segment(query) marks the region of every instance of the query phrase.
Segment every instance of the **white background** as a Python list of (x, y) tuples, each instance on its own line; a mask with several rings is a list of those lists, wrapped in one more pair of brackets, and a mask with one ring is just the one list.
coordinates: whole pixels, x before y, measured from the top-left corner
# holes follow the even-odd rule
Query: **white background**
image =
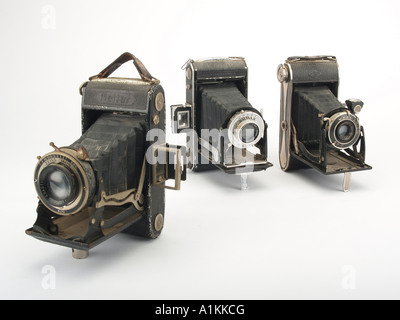
[[(0, 6), (0, 61), (2, 168), (0, 188), (1, 205), (0, 252), (0, 298), (48, 298), (196, 299), (345, 299), (400, 298), (399, 207), (399, 147), (399, 73), (400, 1), (233, 1), (115, 1), (38, 1), (2, 0)], [(249, 177), (249, 191), (239, 191), (239, 178), (217, 172), (198, 174), (190, 173), (180, 192), (167, 191), (166, 225), (160, 238), (152, 242), (120, 234), (94, 249), (87, 260), (73, 260), (69, 249), (38, 241), (25, 235), (23, 231), (34, 224), (37, 200), (33, 184), (33, 172), (37, 157), (50, 151), (49, 142), (54, 141), (58, 146), (68, 145), (80, 137), (80, 84), (103, 68), (126, 50), (138, 56), (153, 75), (161, 80), (166, 93), (166, 105), (185, 103), (185, 74), (180, 68), (189, 58), (198, 59), (217, 56), (244, 56), (249, 68), (249, 100), (255, 108), (264, 109), (264, 116), (269, 125), (269, 159), (275, 167)], [(311, 170), (285, 174), (280, 170), (278, 158), (278, 135), (280, 86), (276, 79), (276, 67), (290, 55), (336, 55), (339, 61), (341, 78), (340, 99), (359, 98), (366, 102), (360, 118), (366, 130), (367, 162), (375, 168), (371, 171), (354, 174), (350, 193), (340, 192), (342, 176), (326, 176)], [(55, 271), (55, 289), (46, 289), (46, 274), (42, 273), (49, 264)], [(129, 65), (119, 75), (138, 77)]]

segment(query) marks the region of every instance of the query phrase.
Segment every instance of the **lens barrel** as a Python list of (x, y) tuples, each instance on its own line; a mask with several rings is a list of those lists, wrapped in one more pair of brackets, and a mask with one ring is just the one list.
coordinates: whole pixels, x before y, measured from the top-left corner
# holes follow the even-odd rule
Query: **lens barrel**
[(95, 181), (95, 176), (90, 164), (84, 161), (78, 160), (75, 150), (67, 148), (62, 148), (48, 154), (40, 159), (35, 169), (34, 178), (35, 187), (39, 198), (46, 207), (53, 212), (60, 215), (71, 215), (76, 213), (87, 207), (94, 194), (96, 182)]
[(240, 148), (244, 148), (251, 147), (255, 145), (263, 138), (264, 134), (265, 127), (265, 123), (261, 116), (257, 113), (252, 111), (240, 111), (233, 116), (230, 120), (228, 126), (228, 136), (230, 141), (235, 147)]
[(332, 146), (338, 149), (345, 149), (350, 147), (355, 144), (358, 140), (360, 136), (361, 130), (358, 119), (356, 116), (349, 112), (338, 112), (329, 118), (328, 120), (326, 129), (328, 134), (328, 138)]

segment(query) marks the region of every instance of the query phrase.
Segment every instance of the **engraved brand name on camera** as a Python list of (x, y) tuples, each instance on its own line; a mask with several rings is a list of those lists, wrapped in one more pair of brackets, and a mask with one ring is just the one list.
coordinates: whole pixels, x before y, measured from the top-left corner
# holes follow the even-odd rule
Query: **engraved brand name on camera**
[(134, 101), (134, 97), (132, 95), (115, 93), (101, 93), (99, 98), (100, 102), (104, 103), (108, 103), (116, 105), (133, 105)]
[(241, 121), (250, 120), (256, 120), (256, 116), (252, 115), (248, 115), (244, 116), (240, 119)]
[(242, 116), (238, 122), (238, 124), (240, 124), (244, 122), (249, 121), (255, 122), (256, 120), (256, 116), (252, 115), (244, 115), (246, 116)]
[(43, 165), (48, 166), (54, 164), (70, 165), (71, 166), (76, 169), (78, 169), (77, 168), (76, 164), (66, 157), (62, 155), (58, 154), (52, 154), (48, 156), (41, 160), (40, 165)]

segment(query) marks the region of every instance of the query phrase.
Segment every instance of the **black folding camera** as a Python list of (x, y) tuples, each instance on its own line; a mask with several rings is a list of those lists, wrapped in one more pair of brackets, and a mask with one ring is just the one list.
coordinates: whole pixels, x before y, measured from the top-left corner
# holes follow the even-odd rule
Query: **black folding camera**
[[(74, 258), (86, 258), (90, 249), (119, 232), (124, 232), (150, 238), (158, 238), (164, 226), (165, 188), (179, 189), (181, 180), (185, 180), (185, 168), (181, 166), (183, 155), (179, 147), (168, 146), (165, 142), (165, 134), (158, 135), (158, 140), (153, 144), (148, 137), (150, 132), (165, 133), (165, 112), (164, 91), (158, 80), (152, 77), (140, 61), (130, 53), (124, 53), (101, 72), (82, 85), (82, 126), (83, 136), (68, 147), (58, 148), (52, 142), (53, 151), (40, 158), (34, 173), (34, 181), (39, 200), (36, 223), (26, 233), (38, 239), (72, 248)], [(142, 79), (108, 78), (110, 74), (124, 63), (132, 60)], [(165, 180), (175, 179), (175, 187), (166, 187)]]
[(248, 173), (265, 170), (272, 165), (267, 160), (267, 126), (260, 112), (255, 109), (247, 100), (248, 90), (248, 70), (244, 58), (215, 58), (195, 61), (189, 60), (183, 68), (186, 72), (186, 105), (172, 105), (172, 114), (173, 132), (177, 133), (184, 132), (188, 133), (188, 155), (189, 167), (195, 171), (202, 171), (218, 168), (229, 174), (240, 174), (242, 178), (242, 189), (246, 188), (246, 178)]
[(357, 99), (349, 99), (344, 105), (337, 100), (339, 83), (338, 67), (336, 58), (332, 56), (317, 56), (315, 57), (291, 57), (278, 67), (278, 79), (281, 84), (280, 139), (280, 151), (279, 155), (281, 168), (285, 171), (305, 167), (312, 167), (325, 174), (345, 173), (344, 192), (349, 190), (350, 172), (372, 169), (369, 165), (365, 164), (365, 142), (364, 129), (360, 124), (357, 115), (363, 107), (363, 102)]

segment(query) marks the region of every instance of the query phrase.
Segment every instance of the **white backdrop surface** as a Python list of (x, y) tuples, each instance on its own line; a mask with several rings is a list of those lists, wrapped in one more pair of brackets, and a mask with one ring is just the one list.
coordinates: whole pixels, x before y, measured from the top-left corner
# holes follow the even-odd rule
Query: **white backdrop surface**
[[(361, 1), (182, 1), (110, 1), (2, 0), (0, 5), (1, 125), (2, 149), (0, 259), (0, 298), (45, 299), (84, 298), (161, 299), (344, 299), (400, 298), (400, 231), (398, 169), (396, 163), (400, 156), (398, 145), (400, 48), (400, 6), (397, 0)], [(275, 166), (263, 173), (250, 175), (248, 191), (238, 191), (239, 178), (216, 172), (199, 174), (190, 173), (180, 192), (167, 191), (166, 219), (163, 234), (154, 242), (119, 234), (93, 250), (87, 260), (73, 260), (68, 249), (38, 241), (25, 235), (24, 231), (35, 222), (36, 197), (32, 178), (37, 156), (48, 153), (50, 140), (61, 146), (70, 144), (80, 136), (80, 84), (125, 51), (135, 53), (165, 88), (167, 105), (185, 103), (184, 72), (180, 68), (187, 60), (218, 56), (244, 56), (249, 68), (249, 100), (256, 109), (264, 108), (264, 116), (269, 126), (269, 159)], [(276, 79), (276, 69), (289, 55), (336, 55), (340, 66), (340, 99), (359, 98), (366, 102), (360, 118), (366, 130), (367, 162), (375, 168), (371, 171), (354, 174), (350, 193), (340, 192), (342, 176), (324, 176), (312, 170), (284, 174), (280, 169), (278, 158), (278, 139), (280, 86)], [(133, 69), (125, 66), (120, 75), (132, 76)], [(49, 269), (54, 276), (49, 287)]]

